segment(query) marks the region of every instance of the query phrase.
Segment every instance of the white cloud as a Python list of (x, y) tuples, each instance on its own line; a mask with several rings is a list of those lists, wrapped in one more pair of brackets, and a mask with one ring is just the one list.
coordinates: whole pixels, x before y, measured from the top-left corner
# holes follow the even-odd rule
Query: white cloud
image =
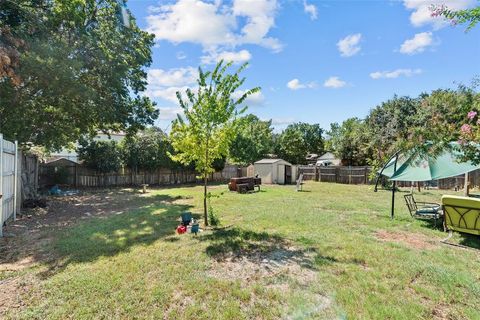
[(361, 40), (362, 36), (360, 32), (356, 34), (348, 35), (348, 36), (338, 41), (337, 45), (338, 49), (343, 57), (350, 57), (358, 53), (361, 49), (360, 45), (359, 44)]
[(370, 72), (370, 77), (373, 79), (383, 79), (381, 78), (390, 79), (397, 78), (401, 76), (405, 76), (408, 77), (422, 73), (422, 69), (395, 69), (397, 70), (389, 71), (379, 71), (371, 73)]
[(214, 51), (209, 52), (208, 54), (201, 57), (201, 62), (204, 64), (212, 64), (216, 63), (221, 60), (223, 60), (226, 62), (243, 63), (249, 61), (251, 58), (251, 53), (247, 50), (241, 50), (239, 51), (224, 51), (220, 52)]
[(304, 5), (304, 9), (305, 13), (309, 14), (311, 20), (316, 20), (318, 17), (317, 7), (313, 4), (308, 4), (306, 0), (304, 0), (303, 5)]
[(404, 0), (403, 2), (405, 7), (409, 10), (413, 11), (410, 16), (410, 21), (412, 25), (416, 27), (420, 27), (428, 24), (432, 25), (434, 29), (439, 29), (449, 24), (444, 17), (436, 17), (432, 16), (431, 5), (439, 6), (443, 5), (447, 6), (450, 10), (459, 10), (468, 8), (474, 6), (476, 1), (474, 0)]
[(157, 109), (160, 111), (159, 116), (159, 120), (172, 120), (177, 118), (177, 114), (183, 115), (183, 109), (178, 107), (161, 107)]
[(346, 86), (347, 83), (336, 76), (333, 76), (329, 78), (324, 82), (324, 87), (331, 88), (341, 88), (345, 86)]
[(244, 44), (257, 44), (268, 48), (276, 52), (282, 50), (282, 45), (279, 40), (268, 36), (270, 29), (274, 27), (276, 14), (278, 9), (277, 0), (234, 0), (231, 5), (224, 4), (220, 1), (190, 0), (180, 0), (173, 4), (161, 5), (150, 9), (151, 14), (147, 18), (147, 31), (155, 34), (157, 40), (166, 40), (174, 43), (187, 42), (197, 43), (203, 46), (204, 50), (211, 50), (220, 47), (232, 48)]
[(182, 86), (188, 84), (194, 83), (197, 77), (198, 73), (197, 69), (190, 67), (184, 68), (176, 68), (168, 70), (158, 69), (152, 69), (148, 70), (147, 75), (147, 79), (149, 86), (156, 86), (154, 87), (163, 86)]
[(176, 93), (177, 91), (183, 94), (184, 94), (187, 89), (192, 89), (192, 87), (188, 86), (184, 86), (180, 87), (170, 87), (150, 88), (149, 86), (145, 92), (145, 95), (153, 99), (154, 98), (160, 98), (174, 103), (178, 103), (178, 98), (177, 100)]
[(152, 98), (159, 98), (176, 103), (178, 102), (176, 95), (176, 91), (184, 92), (189, 88), (193, 88), (196, 84), (196, 79), (198, 75), (198, 70), (190, 66), (185, 68), (174, 68), (169, 70), (157, 69), (148, 69), (147, 76), (148, 85), (145, 94)]
[(406, 40), (401, 46), (400, 48), (400, 52), (402, 53), (411, 55), (423, 52), (428, 47), (433, 45), (433, 41), (432, 32), (421, 32), (423, 33), (418, 33), (411, 39)]
[(299, 79), (296, 78), (291, 80), (287, 83), (287, 87), (292, 90), (297, 90), (307, 88), (314, 88), (316, 87), (316, 83), (314, 82), (305, 83), (301, 83)]

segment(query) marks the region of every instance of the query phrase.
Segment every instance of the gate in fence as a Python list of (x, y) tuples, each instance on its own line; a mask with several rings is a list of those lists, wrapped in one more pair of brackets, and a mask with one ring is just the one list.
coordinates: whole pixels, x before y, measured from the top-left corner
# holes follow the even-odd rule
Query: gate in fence
[(17, 193), (18, 171), (18, 142), (14, 143), (3, 139), (3, 135), (0, 133), (0, 224), (0, 236), (3, 236), (3, 227), (6, 221), (11, 218), (16, 219), (17, 207)]

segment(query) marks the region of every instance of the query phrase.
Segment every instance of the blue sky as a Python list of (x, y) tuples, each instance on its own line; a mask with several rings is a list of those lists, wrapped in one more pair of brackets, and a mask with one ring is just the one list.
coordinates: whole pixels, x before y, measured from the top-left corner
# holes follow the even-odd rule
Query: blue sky
[(439, 88), (455, 88), (457, 83), (469, 84), (475, 75), (480, 75), (480, 25), (466, 34), (464, 25), (453, 27), (439, 18), (431, 17), (430, 4), (444, 4), (453, 9), (461, 9), (479, 5), (477, 0), (419, 0), (389, 1), (239, 0), (226, 1), (192, 0), (164, 1), (152, 0), (129, 0), (127, 4), (141, 28), (156, 34), (156, 45), (153, 49), (153, 63), (149, 71), (149, 85), (147, 93), (157, 104), (161, 114), (157, 124), (164, 130), (180, 110), (175, 100), (175, 91), (195, 87), (194, 79), (199, 65), (210, 69), (221, 56), (239, 63), (249, 61), (249, 67), (243, 74), (248, 78), (244, 89), (260, 85), (262, 92), (248, 100), (249, 111), (264, 119), (272, 119), (277, 131), (289, 123), (299, 121), (318, 123), (327, 130), (332, 122), (340, 122), (350, 117), (364, 118), (370, 109), (396, 94), (413, 96)]

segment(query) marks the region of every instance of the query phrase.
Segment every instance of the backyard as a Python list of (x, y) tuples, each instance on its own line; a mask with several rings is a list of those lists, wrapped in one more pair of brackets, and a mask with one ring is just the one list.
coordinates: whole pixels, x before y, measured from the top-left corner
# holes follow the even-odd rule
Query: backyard
[[(225, 185), (211, 186), (212, 192), (221, 197), (213, 199), (213, 208), (222, 221), (222, 228), (205, 230), (196, 236), (192, 234), (175, 235), (180, 213), (188, 209), (199, 217), (202, 210), (202, 190), (200, 186), (154, 189), (145, 195), (129, 188), (86, 192), (79, 196), (51, 199), (49, 209), (39, 209), (6, 228), (7, 238), (1, 239), (0, 284), (0, 317), (25, 319), (106, 318), (221, 319), (298, 319), (321, 318), (360, 319), (476, 319), (480, 317), (480, 276), (478, 248), (480, 244), (478, 238), (455, 235), (451, 242), (465, 244), (469, 249), (445, 245), (438, 242), (447, 235), (431, 223), (411, 219), (402, 200), (406, 190), (397, 193), (397, 217), (392, 221), (389, 217), (390, 193), (386, 191), (373, 192), (372, 187), (310, 182), (304, 185), (304, 192), (295, 192), (294, 186), (264, 186), (261, 192), (246, 194), (229, 193)], [(420, 200), (439, 201), (442, 191), (426, 191), (416, 195)]]

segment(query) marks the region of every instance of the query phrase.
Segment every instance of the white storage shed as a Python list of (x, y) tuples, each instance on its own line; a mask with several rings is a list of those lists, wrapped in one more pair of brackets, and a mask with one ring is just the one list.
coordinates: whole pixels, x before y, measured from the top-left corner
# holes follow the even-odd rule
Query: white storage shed
[(263, 159), (254, 163), (254, 170), (255, 174), (262, 179), (262, 184), (290, 184), (295, 183), (296, 177), (296, 167), (290, 163), (284, 160), (280, 159)]

